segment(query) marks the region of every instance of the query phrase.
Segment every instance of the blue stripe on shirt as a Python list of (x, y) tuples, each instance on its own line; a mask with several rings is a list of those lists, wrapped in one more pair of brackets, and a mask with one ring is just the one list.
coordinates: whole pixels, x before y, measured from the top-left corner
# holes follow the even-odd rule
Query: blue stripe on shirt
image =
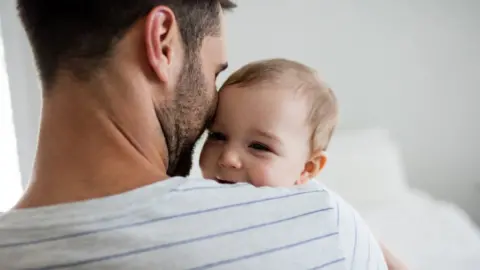
[(271, 201), (283, 199), (313, 193), (321, 192), (321, 190), (315, 190), (309, 191), (301, 192), (279, 196), (245, 202), (221, 206), (202, 210), (183, 213), (169, 216), (161, 217), (145, 221), (128, 224), (119, 225), (100, 229), (71, 234), (64, 235), (50, 238), (46, 238), (33, 241), (3, 244), (0, 245), (0, 249), (7, 248), (17, 247), (61, 240), (95, 234), (105, 232), (128, 228), (136, 227), (157, 222), (190, 216), (213, 212), (226, 209), (249, 205)]
[[(242, 232), (249, 231), (293, 220), (327, 211), (334, 209), (332, 208), (324, 208), (300, 214), (286, 218), (269, 222), (246, 227), (238, 229), (194, 238), (163, 244), (122, 253), (85, 260), (74, 262), (62, 264), (47, 266), (40, 268), (31, 268), (27, 270), (47, 270), (81, 266), (88, 264), (96, 263), (114, 259), (116, 259), (156, 250), (174, 247), (176, 246), (188, 244), (200, 241), (209, 240), (215, 238)], [(326, 237), (331, 235), (329, 233)]]
[[(203, 186), (187, 188), (180, 188), (172, 189), (171, 192), (184, 192), (188, 191), (207, 190), (227, 189), (231, 189), (249, 186), (253, 187), (251, 184), (247, 183), (239, 183), (237, 184), (225, 184), (218, 186), (219, 185), (211, 186)], [(323, 189), (319, 189), (318, 192), (324, 192), (327, 190)]]
[(330, 233), (325, 235), (319, 236), (291, 244), (270, 249), (235, 258), (224, 260), (217, 262), (194, 268), (190, 270), (201, 270), (208, 269), (236, 262), (261, 256), (280, 251), (287, 249), (293, 248), (299, 246), (330, 237), (338, 234), (338, 232), (333, 232), (335, 233)]
[(188, 191), (205, 190), (224, 189), (229, 189), (242, 187), (249, 186), (249, 184), (245, 183), (241, 183), (237, 184), (229, 184), (231, 185), (225, 184), (226, 185), (204, 186), (179, 189), (178, 188), (176, 189), (170, 190), (173, 192), (184, 192)]
[(317, 270), (322, 269), (329, 266), (340, 262), (345, 261), (345, 258), (339, 258), (341, 259), (334, 260), (327, 263), (325, 263), (321, 265), (310, 269), (311, 270)]

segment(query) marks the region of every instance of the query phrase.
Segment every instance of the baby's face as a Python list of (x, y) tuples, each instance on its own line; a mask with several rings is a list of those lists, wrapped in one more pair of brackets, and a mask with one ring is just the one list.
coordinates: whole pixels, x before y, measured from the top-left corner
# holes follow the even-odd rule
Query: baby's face
[(222, 182), (247, 182), (257, 186), (289, 186), (299, 183), (300, 178), (310, 157), (310, 139), (311, 131), (306, 121), (308, 110), (307, 102), (304, 96), (291, 90), (274, 88), (268, 85), (245, 87), (234, 85), (222, 89), (219, 94), (219, 102), (214, 122), (209, 131), (209, 136), (201, 153), (200, 164), (204, 177)]

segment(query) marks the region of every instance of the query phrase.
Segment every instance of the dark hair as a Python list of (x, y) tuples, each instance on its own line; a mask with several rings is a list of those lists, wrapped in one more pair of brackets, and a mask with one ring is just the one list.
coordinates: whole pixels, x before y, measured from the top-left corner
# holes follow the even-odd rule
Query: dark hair
[(226, 11), (237, 7), (234, 3), (228, 0), (17, 0), (18, 11), (32, 46), (41, 79), (44, 85), (52, 83), (59, 69), (71, 71), (78, 78), (85, 80), (108, 58), (117, 42), (121, 40), (130, 27), (137, 21), (148, 14), (150, 10), (159, 5), (164, 5), (170, 7), (177, 18), (182, 38), (187, 52), (197, 51), (204, 37), (208, 35), (215, 35), (219, 29), (219, 6)]

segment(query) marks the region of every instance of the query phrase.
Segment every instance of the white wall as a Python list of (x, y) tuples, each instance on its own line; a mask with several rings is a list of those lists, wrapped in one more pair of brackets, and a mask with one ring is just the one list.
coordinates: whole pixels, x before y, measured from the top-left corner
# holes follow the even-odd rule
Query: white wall
[(25, 186), (30, 177), (35, 153), (39, 122), (41, 103), (41, 94), (37, 77), (37, 73), (33, 63), (33, 59), (27, 39), (18, 19), (15, 7), (16, 0), (0, 0), (0, 16), (5, 54), (5, 58), (9, 80), (9, 84), (11, 91), (12, 106), (17, 140), (17, 148), (20, 160), (19, 163), (22, 176), (22, 181)]
[[(391, 131), (402, 147), (409, 179), (411, 185), (428, 191), (436, 197), (455, 202), (466, 209), (480, 225), (480, 169), (475, 168), (479, 161), (480, 145), (477, 141), (480, 136), (480, 106), (475, 105), (480, 97), (480, 1), (474, 0), (301, 0), (240, 0), (238, 10), (227, 16), (229, 52), (231, 71), (249, 61), (269, 57), (286, 57), (302, 61), (318, 69), (335, 89), (341, 104), (342, 128), (386, 127)], [(21, 32), (13, 10), (13, 0), (0, 1), (0, 15), (5, 22), (3, 31), (6, 36), (7, 63), (13, 91), (12, 95), (23, 177), (25, 182), (30, 175), (36, 137), (40, 104), (40, 95), (23, 32)]]
[(1, 26), (0, 29), (0, 150), (0, 213), (11, 209), (16, 203), (22, 194), (23, 190), (21, 184), (21, 179), (17, 146), (15, 131), (11, 109), (11, 97), (5, 63), (3, 43), (1, 39)]

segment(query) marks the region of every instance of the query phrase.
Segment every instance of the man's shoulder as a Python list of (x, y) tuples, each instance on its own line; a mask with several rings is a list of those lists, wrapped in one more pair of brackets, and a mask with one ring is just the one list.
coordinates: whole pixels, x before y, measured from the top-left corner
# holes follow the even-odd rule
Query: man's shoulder
[(311, 194), (317, 195), (322, 193), (322, 196), (329, 196), (333, 191), (328, 190), (324, 185), (316, 181), (312, 181), (307, 184), (289, 187), (256, 187), (247, 183), (225, 184), (220, 184), (215, 181), (198, 178), (183, 178), (186, 180), (183, 183), (174, 189), (172, 189), (172, 193), (177, 194), (186, 194), (195, 196), (199, 194), (203, 195), (208, 194), (215, 194), (222, 197), (232, 199), (232, 196), (247, 197), (255, 198), (260, 197), (267, 198), (271, 196), (278, 196), (287, 198)]
[(10, 227), (21, 228), (29, 228), (33, 226), (44, 227), (78, 223), (91, 222), (128, 215), (132, 217), (138, 213), (153, 212), (152, 215), (160, 215), (164, 212), (174, 212), (211, 211), (223, 209), (252, 209), (257, 208), (263, 211), (274, 211), (279, 210), (283, 207), (282, 211), (288, 211), (288, 209), (303, 209), (309, 205), (329, 209), (336, 205), (336, 196), (323, 185), (313, 180), (305, 185), (286, 188), (256, 187), (245, 183), (231, 184), (220, 184), (215, 181), (194, 177), (175, 177), (123, 193), (102, 198), (79, 202), (29, 209), (15, 210), (0, 216), (0, 230)]
[[(94, 262), (106, 267), (118, 263), (111, 258), (127, 258), (135, 249), (136, 259), (131, 262), (162, 262), (166, 268), (191, 267), (202, 264), (234, 265), (245, 269), (253, 266), (258, 259), (275, 269), (281, 268), (285, 263), (306, 268), (332, 262), (342, 270), (345, 262), (351, 262), (346, 254), (352, 252), (349, 245), (341, 244), (338, 225), (338, 203), (335, 195), (321, 184), (316, 182), (289, 188), (257, 188), (247, 184), (223, 185), (208, 180), (192, 178), (173, 178), (140, 189), (110, 197), (88, 201), (45, 208), (14, 211), (0, 218), (0, 259), (13, 256), (19, 258), (29, 253), (32, 246), (45, 252), (37, 254), (38, 260), (21, 266), (25, 268), (38, 266), (40, 261), (48, 260), (48, 265), (77, 265), (80, 261), (86, 265)], [(178, 260), (180, 254), (203, 254), (191, 260)], [(66, 240), (72, 248), (69, 258), (63, 256)], [(95, 243), (96, 249), (94, 253), (86, 243)], [(291, 260), (293, 252), (300, 255), (293, 257), (299, 260)], [(229, 252), (220, 248), (229, 246)]]
[[(228, 184), (220, 184), (214, 181), (195, 178), (188, 178), (184, 183), (173, 190), (169, 196), (180, 200), (178, 204), (184, 204), (181, 202), (192, 203), (194, 200), (197, 205), (225, 207), (238, 208), (247, 206), (251, 208), (256, 206), (264, 208), (272, 207), (272, 212), (276, 208), (280, 209), (280, 206), (291, 207), (298, 209), (306, 208), (307, 204), (330, 209), (338, 205), (337, 201), (339, 197), (333, 192), (329, 190), (322, 184), (316, 181), (312, 181), (308, 184), (290, 187), (256, 187), (246, 183)], [(289, 211), (283, 208), (282, 211)]]

